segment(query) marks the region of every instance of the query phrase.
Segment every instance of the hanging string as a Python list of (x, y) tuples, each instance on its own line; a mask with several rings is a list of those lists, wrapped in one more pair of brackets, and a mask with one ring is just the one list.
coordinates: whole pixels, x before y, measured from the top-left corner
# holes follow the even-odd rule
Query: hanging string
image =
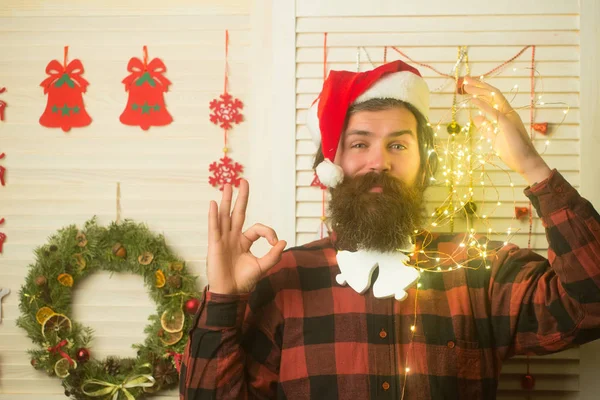
[[(535, 131), (533, 128), (535, 113), (535, 55), (536, 47), (532, 46), (531, 66), (530, 71), (530, 135), (532, 142), (535, 136)], [(530, 200), (529, 202), (528, 213), (529, 221), (528, 249), (531, 249), (532, 229), (533, 225), (533, 221), (532, 204)], [(530, 377), (530, 358), (528, 354), (527, 356), (526, 363), (527, 371), (526, 375)], [(531, 398), (531, 390), (528, 390), (528, 399)]]
[(68, 46), (65, 46), (64, 49), (63, 67), (65, 69), (67, 68), (68, 50)]
[[(423, 63), (418, 62), (414, 60), (394, 46), (391, 48), (411, 62), (418, 65), (429, 69), (435, 72), (441, 76), (452, 79), (454, 79), (454, 76), (441, 72), (435, 68), (430, 65)], [(481, 76), (486, 77), (498, 71), (503, 68), (508, 64), (512, 62), (525, 52), (529, 48), (533, 46), (529, 45), (521, 49), (518, 53), (508, 60), (491, 70), (485, 73), (480, 75)]]
[(387, 57), (388, 47), (386, 46), (385, 45), (384, 50), (383, 63), (386, 64), (387, 62)]
[(364, 47), (360, 47), (361, 50), (364, 51), (366, 57), (370, 64), (372, 68), (375, 68), (375, 65), (371, 59), (369, 54), (365, 48)]
[(147, 68), (148, 62), (148, 50), (146, 45), (144, 45), (143, 48), (143, 62), (144, 70), (148, 69)]
[(356, 62), (356, 71), (359, 72), (360, 72), (360, 47), (357, 47)]
[[(229, 65), (228, 60), (229, 38), (229, 33), (226, 29), (225, 42), (225, 59), (224, 82), (224, 94), (227, 96), (229, 83), (228, 79)], [(224, 155), (226, 155), (228, 148), (228, 130), (224, 128)]]
[(324, 33), (323, 58), (324, 61), (323, 66), (323, 79), (325, 80), (327, 76), (327, 41), (328, 33), (326, 32)]
[(120, 182), (117, 182), (116, 202), (116, 222), (117, 224), (120, 223), (121, 217), (121, 197)]
[(226, 31), (226, 35), (225, 54), (225, 67), (224, 88), (225, 95), (228, 91), (228, 73), (229, 69), (228, 58), (229, 38), (229, 34), (227, 29)]
[[(530, 131), (530, 135), (532, 142), (535, 137), (535, 131), (533, 128), (535, 112), (535, 53), (536, 47), (532, 46), (531, 66), (530, 71)], [(529, 207), (528, 211), (529, 215), (529, 226), (528, 245), (528, 249), (532, 248), (531, 247), (532, 231), (533, 221), (532, 204), (529, 200)]]
[[(325, 195), (326, 189), (322, 189), (322, 200), (321, 198), (322, 205), (319, 232), (320, 230), (320, 239), (324, 239), (324, 229), (325, 215), (326, 193)], [(328, 33), (326, 32), (324, 33), (323, 56), (323, 79), (325, 82), (327, 75), (327, 41)]]

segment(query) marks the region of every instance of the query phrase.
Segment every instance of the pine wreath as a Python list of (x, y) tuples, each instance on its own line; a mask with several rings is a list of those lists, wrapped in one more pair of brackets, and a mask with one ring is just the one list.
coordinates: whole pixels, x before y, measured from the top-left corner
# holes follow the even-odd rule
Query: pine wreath
[[(25, 282), (20, 291), (20, 316), (17, 323), (38, 347), (28, 351), (33, 367), (61, 378), (66, 396), (76, 399), (136, 399), (145, 394), (177, 386), (179, 364), (186, 342), (184, 333), (189, 329), (198, 306), (200, 293), (196, 290), (195, 277), (188, 272), (185, 264), (168, 248), (162, 235), (153, 234), (146, 225), (128, 220), (105, 227), (98, 226), (95, 216), (80, 230), (74, 225), (64, 227), (50, 237), (48, 243), (35, 249), (36, 263), (31, 265)], [(89, 345), (93, 337), (92, 330), (72, 320), (71, 302), (73, 290), (81, 280), (99, 270), (130, 273), (141, 275), (151, 297), (157, 303), (157, 313), (149, 316), (150, 324), (144, 329), (147, 336), (144, 343), (132, 345), (137, 349), (137, 358), (110, 357), (100, 360), (90, 357)]]

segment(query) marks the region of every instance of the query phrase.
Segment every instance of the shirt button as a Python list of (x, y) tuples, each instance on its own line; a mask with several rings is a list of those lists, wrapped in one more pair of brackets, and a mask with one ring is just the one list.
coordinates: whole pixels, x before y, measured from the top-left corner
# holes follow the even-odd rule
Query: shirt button
[(386, 381), (387, 382), (383, 382), (382, 387), (384, 391), (385, 391), (389, 390), (390, 386), (390, 384)]
[(447, 343), (447, 347), (451, 349), (453, 349), (455, 346), (455, 342), (453, 341), (448, 341)]
[(379, 334), (379, 335), (381, 339), (385, 339), (387, 337), (387, 333), (383, 328), (380, 333)]

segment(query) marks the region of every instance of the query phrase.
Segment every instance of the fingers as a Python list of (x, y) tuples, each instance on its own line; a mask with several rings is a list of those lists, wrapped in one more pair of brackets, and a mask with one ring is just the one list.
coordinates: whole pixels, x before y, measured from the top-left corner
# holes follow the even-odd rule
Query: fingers
[(262, 272), (265, 273), (274, 266), (281, 260), (282, 254), (287, 244), (285, 240), (281, 240), (276, 243), (270, 250), (267, 254), (258, 260), (258, 262)]
[(470, 100), (474, 105), (478, 107), (487, 118), (493, 121), (497, 122), (501, 114), (500, 110), (493, 107), (485, 101), (479, 98), (474, 98)]
[(219, 216), (220, 228), (221, 232), (225, 234), (230, 231), (231, 227), (231, 218), (230, 214), (231, 210), (232, 194), (232, 186), (229, 184), (224, 185), (222, 197), (221, 202), (219, 209)]
[(267, 226), (260, 224), (255, 224), (245, 232), (244, 231), (243, 235), (249, 242), (244, 244), (249, 248), (251, 244), (258, 240), (259, 238), (264, 237), (273, 247), (278, 241), (278, 239), (275, 231), (271, 228)]
[(465, 92), (478, 98), (482, 98), (503, 113), (507, 114), (512, 110), (511, 106), (501, 92), (496, 88), (488, 84), (470, 77), (466, 77), (464, 88)]
[(244, 179), (242, 179), (240, 185), (238, 195), (236, 199), (232, 215), (232, 223), (231, 230), (234, 232), (241, 232), (245, 221), (247, 207), (249, 195), (249, 186), (248, 182)]
[(493, 126), (485, 116), (477, 116), (472, 119), (472, 120), (474, 124), (483, 137), (487, 138), (488, 139), (493, 139), (495, 135), (493, 134), (493, 130), (489, 127)]
[(208, 226), (208, 230), (209, 242), (214, 242), (219, 241), (221, 236), (219, 227), (218, 212), (217, 205), (215, 201), (210, 201), (209, 210)]

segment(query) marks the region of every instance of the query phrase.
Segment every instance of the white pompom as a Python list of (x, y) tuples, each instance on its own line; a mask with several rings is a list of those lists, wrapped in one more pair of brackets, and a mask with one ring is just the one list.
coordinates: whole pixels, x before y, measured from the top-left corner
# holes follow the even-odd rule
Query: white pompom
[(344, 175), (343, 171), (341, 167), (333, 163), (328, 159), (327, 158), (316, 167), (316, 173), (321, 183), (326, 186), (333, 188), (343, 181)]

